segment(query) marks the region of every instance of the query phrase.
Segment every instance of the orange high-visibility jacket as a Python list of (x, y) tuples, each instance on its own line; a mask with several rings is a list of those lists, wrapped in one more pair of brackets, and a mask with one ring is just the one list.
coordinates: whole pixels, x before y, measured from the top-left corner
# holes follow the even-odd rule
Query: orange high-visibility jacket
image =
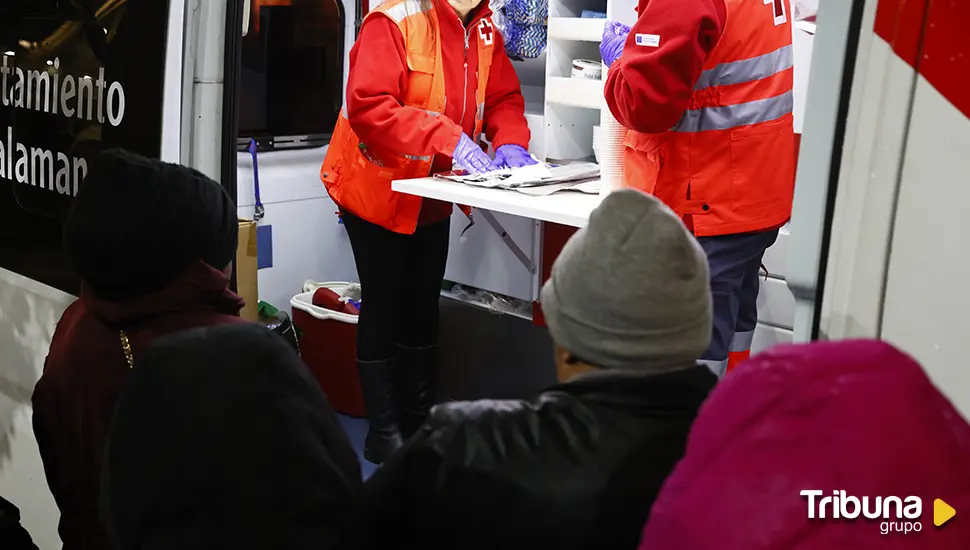
[(792, 29), (787, 4), (784, 0), (724, 0), (727, 11), (726, 25), (720, 38), (705, 63), (703, 72), (695, 84), (690, 108), (676, 126), (664, 134), (647, 134), (629, 130), (625, 139), (624, 172), (626, 185), (654, 194), (683, 217), (696, 236), (711, 236), (759, 231), (779, 227), (790, 218), (794, 191), (793, 77)]
[[(397, 233), (410, 234), (415, 233), (422, 202), (420, 197), (391, 191), (392, 180), (427, 177), (430, 173), (434, 156), (414, 156), (381, 149), (362, 143), (351, 127), (344, 107), (338, 119), (320, 174), (321, 179), (335, 203), (365, 220)], [(433, 6), (428, 12), (422, 11), (421, 3), (413, 0), (387, 0), (365, 17), (388, 17), (395, 21), (404, 38), (408, 67), (408, 84), (402, 104), (424, 110), (433, 117), (444, 114), (446, 102), (440, 38), (437, 33), (438, 16)], [(482, 132), (486, 92), (494, 40), (478, 39), (477, 43), (479, 64), (474, 135), (476, 142)], [(493, 28), (489, 17), (478, 22), (488, 32)]]

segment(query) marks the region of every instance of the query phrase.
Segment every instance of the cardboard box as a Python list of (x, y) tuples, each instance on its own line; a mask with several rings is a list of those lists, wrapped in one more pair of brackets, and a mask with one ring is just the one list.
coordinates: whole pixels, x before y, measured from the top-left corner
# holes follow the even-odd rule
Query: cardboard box
[(245, 305), (240, 314), (242, 318), (254, 322), (258, 321), (258, 264), (256, 223), (252, 221), (239, 219), (239, 238), (235, 268), (236, 272), (237, 292), (245, 301)]

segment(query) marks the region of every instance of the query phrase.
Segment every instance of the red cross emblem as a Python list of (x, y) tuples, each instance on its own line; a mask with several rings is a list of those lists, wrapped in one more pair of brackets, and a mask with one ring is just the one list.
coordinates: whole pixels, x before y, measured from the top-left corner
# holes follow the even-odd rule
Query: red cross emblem
[(774, 15), (774, 25), (777, 26), (787, 23), (787, 17), (784, 0), (763, 0), (765, 5), (769, 5), (772, 6)]
[(483, 19), (478, 27), (479, 35), (485, 46), (489, 46), (493, 44), (493, 28), (491, 22), (487, 19)]

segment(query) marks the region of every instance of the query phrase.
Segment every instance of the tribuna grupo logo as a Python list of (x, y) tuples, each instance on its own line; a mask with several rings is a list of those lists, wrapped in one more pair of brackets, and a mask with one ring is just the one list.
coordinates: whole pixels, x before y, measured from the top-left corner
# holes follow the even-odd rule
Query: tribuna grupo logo
[(848, 495), (844, 490), (837, 490), (828, 495), (820, 490), (801, 490), (800, 495), (807, 498), (809, 519), (840, 519), (853, 520), (861, 517), (869, 520), (880, 521), (880, 532), (884, 535), (891, 533), (907, 534), (913, 532), (920, 532), (922, 528), (921, 518), (923, 510), (922, 499), (915, 496), (899, 497), (895, 496), (883, 497), (857, 497)]

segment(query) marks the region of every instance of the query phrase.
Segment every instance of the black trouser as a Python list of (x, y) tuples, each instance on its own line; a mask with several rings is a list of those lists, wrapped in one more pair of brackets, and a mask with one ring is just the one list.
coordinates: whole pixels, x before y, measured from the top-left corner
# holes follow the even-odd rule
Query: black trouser
[(360, 361), (381, 361), (393, 358), (397, 353), (398, 345), (414, 348), (432, 346), (437, 343), (439, 319), (439, 299), (446, 265), (450, 235), (450, 219), (418, 228), (413, 235), (395, 233), (344, 211), (341, 215), (350, 239), (362, 292), (357, 331), (357, 354)]

